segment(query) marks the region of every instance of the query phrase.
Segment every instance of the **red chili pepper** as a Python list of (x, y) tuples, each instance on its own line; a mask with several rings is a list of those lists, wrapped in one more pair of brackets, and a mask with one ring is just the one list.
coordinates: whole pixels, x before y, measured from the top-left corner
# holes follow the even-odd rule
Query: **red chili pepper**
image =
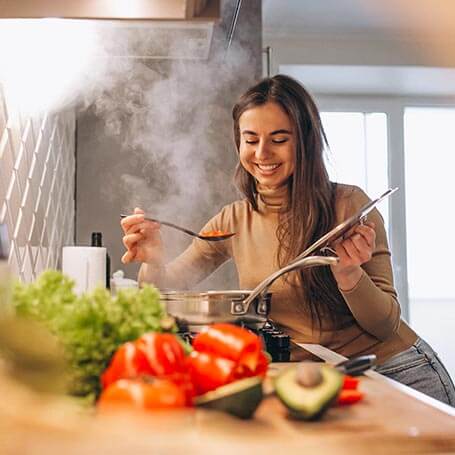
[(211, 325), (205, 330), (197, 335), (193, 342), (193, 347), (196, 351), (210, 353), (229, 359), (237, 363), (237, 365), (245, 368), (251, 372), (255, 371), (257, 367), (261, 350), (261, 345), (260, 338), (249, 330), (230, 324), (225, 324), (221, 323)]
[(187, 363), (192, 382), (198, 395), (215, 389), (223, 385), (227, 384), (235, 379), (234, 375), (236, 364), (234, 361), (208, 352), (202, 352), (194, 351), (187, 357)]
[(356, 377), (354, 377), (347, 375), (344, 376), (343, 387), (341, 387), (345, 390), (353, 390), (357, 389), (359, 383), (359, 379)]
[(340, 406), (346, 405), (350, 405), (355, 403), (363, 399), (364, 394), (358, 390), (353, 390), (348, 389), (344, 390), (341, 390), (341, 391), (337, 399), (336, 405), (342, 405)]
[(148, 375), (152, 373), (149, 363), (143, 352), (139, 350), (134, 342), (127, 342), (120, 346), (114, 355), (108, 367), (101, 376), (101, 383), (104, 390), (114, 382), (120, 379), (136, 378), (142, 375)]

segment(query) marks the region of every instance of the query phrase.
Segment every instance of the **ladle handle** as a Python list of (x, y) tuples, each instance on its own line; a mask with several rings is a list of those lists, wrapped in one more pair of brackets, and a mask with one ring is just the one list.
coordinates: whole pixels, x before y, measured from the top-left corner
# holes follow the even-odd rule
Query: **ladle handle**
[(259, 283), (256, 287), (246, 299), (240, 302), (231, 302), (231, 314), (236, 315), (243, 315), (247, 313), (250, 305), (256, 297), (267, 291), (268, 287), (278, 278), (284, 274), (299, 268), (307, 268), (317, 266), (335, 265), (340, 259), (336, 257), (312, 256), (309, 256), (294, 262), (280, 269)]

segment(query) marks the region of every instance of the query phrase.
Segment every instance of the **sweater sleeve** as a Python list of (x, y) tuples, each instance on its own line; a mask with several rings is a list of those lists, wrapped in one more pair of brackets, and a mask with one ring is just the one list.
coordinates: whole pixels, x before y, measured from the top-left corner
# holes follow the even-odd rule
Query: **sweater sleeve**
[[(165, 267), (165, 276), (164, 281), (166, 288), (178, 289), (190, 289), (207, 277), (231, 257), (231, 240), (214, 242), (206, 241), (195, 238), (186, 250)], [(221, 230), (226, 231), (231, 231), (229, 213), (229, 206), (228, 206), (206, 223), (201, 231)]]
[[(344, 299), (357, 322), (363, 329), (379, 339), (384, 341), (396, 333), (399, 327), (401, 311), (393, 281), (393, 274), (391, 264), (391, 254), (389, 249), (383, 220), (378, 210), (374, 209), (368, 216), (368, 220), (374, 222), (376, 235), (376, 245), (370, 261), (362, 266), (363, 274), (357, 285), (351, 290), (342, 292)], [(352, 195), (353, 200), (351, 205), (354, 209), (351, 214), (369, 200), (365, 193), (356, 187)]]

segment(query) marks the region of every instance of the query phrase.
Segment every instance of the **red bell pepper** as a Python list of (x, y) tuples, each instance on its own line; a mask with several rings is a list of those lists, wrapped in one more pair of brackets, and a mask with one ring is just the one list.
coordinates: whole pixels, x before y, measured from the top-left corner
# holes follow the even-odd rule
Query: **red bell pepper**
[(134, 342), (127, 342), (120, 346), (115, 353), (108, 367), (101, 376), (101, 382), (103, 389), (108, 387), (114, 382), (120, 379), (138, 378), (139, 376), (152, 374), (152, 370), (147, 359), (142, 351), (138, 349)]
[(360, 391), (359, 390), (343, 389), (338, 396), (336, 404), (341, 406), (346, 405), (350, 405), (355, 403), (363, 399), (364, 394)]
[(265, 353), (265, 352), (261, 350), (259, 354), (258, 363), (253, 375), (256, 376), (260, 376), (265, 378), (270, 360), (269, 359), (269, 355)]
[(344, 378), (343, 383), (343, 387), (341, 387), (345, 390), (353, 390), (357, 389), (359, 383), (359, 379), (356, 377), (345, 375)]
[(202, 352), (194, 351), (186, 358), (190, 376), (197, 395), (213, 390), (234, 380), (236, 364), (234, 361), (208, 352)]
[(185, 348), (177, 336), (169, 333), (155, 333), (151, 332), (143, 335), (135, 342), (137, 348), (145, 355), (151, 370), (151, 375), (164, 379), (168, 379), (177, 385), (184, 391), (187, 405), (191, 405), (195, 394), (195, 390), (189, 374), (186, 362)]
[(157, 333), (151, 332), (143, 335), (135, 342), (137, 348), (145, 355), (153, 375), (159, 377), (177, 373), (182, 373), (186, 371), (185, 360), (185, 353), (182, 345), (174, 334), (166, 333)]
[(168, 333), (147, 333), (134, 342), (128, 342), (120, 346), (116, 352), (109, 366), (101, 376), (101, 381), (104, 389), (114, 382), (120, 379), (137, 378), (141, 376), (152, 376), (170, 379), (177, 383), (185, 384), (185, 388), (188, 388), (185, 382), (190, 382), (185, 363), (185, 354), (182, 345), (178, 340), (176, 336)]
[(102, 392), (97, 404), (98, 410), (103, 411), (109, 410), (116, 406), (122, 405), (142, 409), (159, 409), (180, 408), (185, 406), (186, 402), (185, 394), (179, 386), (170, 381), (163, 379), (142, 380), (132, 379), (122, 379), (113, 383)]
[(259, 354), (258, 361), (256, 368), (253, 372), (247, 368), (240, 366), (237, 367), (235, 371), (235, 379), (241, 379), (246, 377), (250, 377), (257, 376), (265, 377), (267, 372), (269, 363), (270, 361), (268, 355), (262, 350)]
[(193, 342), (193, 347), (196, 351), (201, 352), (210, 353), (234, 361), (238, 367), (246, 369), (250, 372), (254, 372), (258, 366), (261, 349), (261, 345), (260, 338), (249, 330), (230, 324), (219, 323), (211, 325), (205, 330), (199, 333), (195, 338)]

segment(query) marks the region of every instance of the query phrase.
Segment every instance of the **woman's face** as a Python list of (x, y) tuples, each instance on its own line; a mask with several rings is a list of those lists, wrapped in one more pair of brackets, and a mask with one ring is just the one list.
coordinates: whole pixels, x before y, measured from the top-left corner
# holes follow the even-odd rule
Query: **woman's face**
[(245, 170), (249, 173), (262, 185), (269, 188), (277, 188), (284, 184), (293, 173), (295, 165), (295, 133), (288, 115), (277, 103), (269, 102), (263, 105), (246, 110), (239, 118), (240, 140), (239, 154), (241, 163)]

